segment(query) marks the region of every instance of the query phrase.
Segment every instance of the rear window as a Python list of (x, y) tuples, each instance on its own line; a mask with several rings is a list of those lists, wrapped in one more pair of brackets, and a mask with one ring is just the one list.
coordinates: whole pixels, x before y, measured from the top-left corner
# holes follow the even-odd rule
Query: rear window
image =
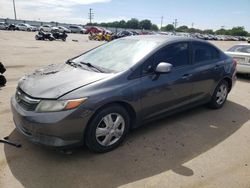
[(212, 46), (205, 44), (198, 43), (194, 43), (193, 46), (194, 63), (201, 63), (213, 60), (215, 60), (220, 58), (220, 54), (218, 50)]
[(237, 52), (246, 53), (250, 53), (250, 44), (249, 46), (247, 45), (238, 45), (234, 46), (227, 51), (232, 52)]

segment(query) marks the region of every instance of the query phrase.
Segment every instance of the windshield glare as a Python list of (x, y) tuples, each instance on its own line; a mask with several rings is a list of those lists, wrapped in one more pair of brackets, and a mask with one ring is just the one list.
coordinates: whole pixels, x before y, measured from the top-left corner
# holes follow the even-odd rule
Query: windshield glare
[(232, 52), (237, 52), (246, 53), (250, 53), (250, 44), (249, 46), (247, 45), (238, 45), (234, 46), (227, 51)]
[(79, 63), (81, 62), (90, 63), (95, 66), (101, 67), (115, 72), (120, 72), (128, 69), (139, 61), (144, 57), (157, 46), (157, 42), (153, 41), (146, 41), (134, 39), (119, 39), (106, 44), (101, 46), (86, 53), (80, 56), (73, 60), (74, 62)]

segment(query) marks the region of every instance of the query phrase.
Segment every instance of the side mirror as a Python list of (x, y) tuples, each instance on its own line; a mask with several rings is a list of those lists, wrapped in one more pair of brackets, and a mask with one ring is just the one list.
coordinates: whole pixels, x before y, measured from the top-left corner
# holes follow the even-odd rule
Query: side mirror
[(155, 70), (156, 73), (158, 73), (162, 74), (171, 72), (173, 65), (169, 63), (163, 62), (162, 62), (158, 64)]

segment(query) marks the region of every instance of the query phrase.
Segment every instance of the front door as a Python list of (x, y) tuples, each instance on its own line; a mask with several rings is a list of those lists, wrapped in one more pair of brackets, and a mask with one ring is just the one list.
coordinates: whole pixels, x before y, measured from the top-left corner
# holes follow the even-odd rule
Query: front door
[[(189, 81), (192, 77), (192, 66), (190, 63), (191, 58), (191, 54), (188, 42), (182, 42), (169, 45), (161, 49), (145, 62), (142, 68), (142, 76), (141, 81), (143, 90), (142, 93), (141, 103), (143, 112), (143, 119), (146, 120), (161, 114), (172, 110), (185, 105), (189, 103), (191, 97), (192, 91), (192, 83)], [(166, 74), (157, 74), (153, 71), (160, 62), (165, 62), (169, 63), (173, 65), (172, 71)]]

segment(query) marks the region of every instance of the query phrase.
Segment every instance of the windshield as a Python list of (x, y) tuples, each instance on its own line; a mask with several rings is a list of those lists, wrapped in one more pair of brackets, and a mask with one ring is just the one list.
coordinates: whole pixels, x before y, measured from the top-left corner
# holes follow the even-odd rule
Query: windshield
[(139, 61), (155, 48), (158, 44), (156, 41), (147, 41), (136, 39), (119, 39), (101, 46), (86, 53), (80, 56), (73, 60), (74, 62), (78, 63), (82, 62), (89, 63), (95, 66), (101, 67), (115, 72), (120, 72), (128, 69)]
[(238, 45), (234, 46), (227, 51), (231, 52), (237, 52), (246, 53), (250, 53), (250, 45)]

